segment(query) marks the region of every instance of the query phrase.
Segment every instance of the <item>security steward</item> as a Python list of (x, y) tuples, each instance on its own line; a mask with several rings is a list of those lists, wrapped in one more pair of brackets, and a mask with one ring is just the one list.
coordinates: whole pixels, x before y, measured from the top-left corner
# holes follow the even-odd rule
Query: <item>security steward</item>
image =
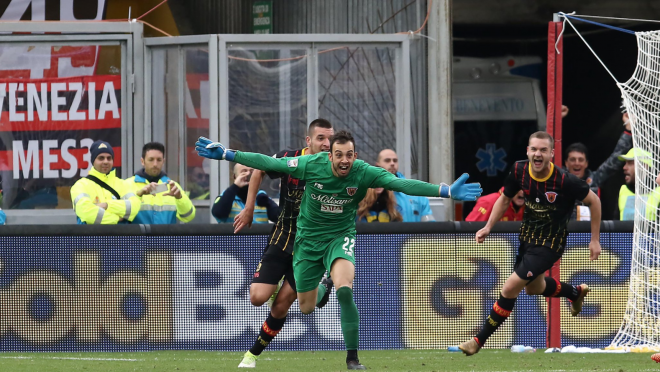
[(93, 143), (90, 149), (92, 168), (87, 176), (78, 180), (71, 189), (71, 195), (74, 210), (78, 218), (78, 224), (114, 224), (129, 223), (134, 220), (140, 209), (140, 200), (125, 181), (117, 177), (113, 166), (114, 152), (110, 144), (100, 140)]
[(164, 155), (165, 149), (163, 144), (156, 142), (151, 142), (143, 145), (141, 161), (143, 168), (137, 171), (135, 175), (126, 181), (142, 202), (139, 213), (133, 222), (143, 224), (176, 224), (178, 220), (184, 223), (190, 222), (194, 219), (196, 211), (194, 205), (178, 183), (170, 179), (162, 170), (164, 166), (165, 159)]

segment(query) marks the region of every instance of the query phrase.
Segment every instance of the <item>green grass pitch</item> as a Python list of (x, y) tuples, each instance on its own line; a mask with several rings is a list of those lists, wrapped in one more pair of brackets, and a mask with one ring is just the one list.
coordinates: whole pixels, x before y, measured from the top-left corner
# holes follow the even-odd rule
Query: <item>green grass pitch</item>
[[(458, 353), (450, 353), (444, 350), (382, 350), (378, 351), (360, 351), (360, 361), (372, 371), (600, 371), (658, 371), (660, 366), (651, 360), (650, 353), (604, 354), (546, 354), (541, 351), (534, 353), (512, 353), (508, 350), (484, 350), (470, 358)], [(115, 372), (142, 371), (240, 371), (237, 367), (244, 353), (234, 352), (183, 351), (160, 351), (158, 352), (111, 353), (0, 353), (0, 370), (16, 372), (29, 371), (67, 372), (72, 371), (111, 371)], [(259, 359), (255, 370), (269, 371), (307, 371), (316, 372), (345, 370), (345, 353), (337, 351), (329, 352), (310, 351), (292, 352), (266, 351)]]

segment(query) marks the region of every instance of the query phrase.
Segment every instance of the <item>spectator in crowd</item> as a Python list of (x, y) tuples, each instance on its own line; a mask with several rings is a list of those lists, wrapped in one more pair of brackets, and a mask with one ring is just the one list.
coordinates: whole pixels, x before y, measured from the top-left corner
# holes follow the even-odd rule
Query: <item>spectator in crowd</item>
[[(396, 199), (397, 208), (403, 219), (403, 222), (423, 222), (436, 221), (431, 210), (428, 198), (417, 196), (412, 196), (399, 192), (394, 192)], [(398, 157), (395, 151), (388, 149), (384, 149), (379, 154), (375, 165), (383, 168), (400, 178), (405, 179), (404, 175), (398, 172)]]
[(589, 186), (591, 190), (598, 195), (599, 194), (598, 183), (594, 179), (593, 172), (587, 167), (589, 166), (588, 151), (587, 147), (583, 144), (578, 142), (579, 143), (574, 143), (568, 146), (565, 151), (565, 168), (570, 173), (585, 181)]
[(357, 218), (358, 222), (401, 222), (403, 219), (397, 208), (397, 201), (393, 191), (380, 188), (369, 188), (364, 198), (359, 204), (357, 212)]
[(200, 166), (195, 166), (189, 174), (187, 186), (190, 189), (186, 192), (191, 200), (208, 200), (210, 195), (210, 177), (209, 173), (205, 171), (204, 167)]
[(133, 222), (143, 224), (177, 224), (177, 219), (184, 223), (192, 221), (195, 216), (195, 208), (191, 201), (178, 183), (171, 179), (162, 171), (165, 160), (165, 149), (163, 144), (156, 142), (151, 142), (143, 145), (141, 161), (143, 168), (137, 171), (133, 177), (127, 179), (126, 181), (140, 198), (142, 203), (139, 212)]
[(613, 151), (610, 155), (598, 168), (593, 174), (593, 180), (597, 186), (604, 183), (608, 179), (614, 175), (624, 165), (625, 161), (621, 160), (620, 156), (630, 151), (633, 147), (631, 129), (631, 121), (624, 105), (622, 103), (622, 118), (624, 129)]
[(586, 181), (594, 192), (598, 195), (598, 187), (617, 172), (621, 168), (625, 162), (620, 160), (620, 156), (632, 149), (632, 136), (630, 130), (630, 122), (628, 118), (628, 114), (624, 112), (623, 118), (625, 129), (617, 142), (615, 148), (611, 154), (598, 168), (595, 172), (591, 172), (588, 168), (588, 152), (586, 146), (581, 143), (575, 143), (568, 146), (565, 152), (566, 159), (565, 164), (567, 170), (571, 173)]
[[(643, 163), (643, 166), (652, 167), (652, 161), (651, 154), (639, 148), (632, 148), (629, 152), (624, 155), (619, 156), (619, 160), (625, 161), (624, 170), (625, 183), (620, 189), (618, 202), (619, 216), (620, 220), (634, 220), (635, 210), (635, 185), (636, 181), (635, 162), (635, 157)], [(644, 211), (639, 211), (649, 220), (656, 220), (658, 204), (660, 203), (660, 189), (656, 188), (648, 195), (647, 195), (643, 204)]]
[[(598, 179), (588, 167), (589, 163), (587, 147), (583, 144), (578, 142), (568, 146), (565, 151), (565, 168), (570, 173), (585, 181), (591, 190), (598, 196), (600, 196), (599, 183)], [(590, 216), (588, 207), (584, 206), (582, 202), (576, 199), (576, 204), (573, 210), (571, 217), (572, 220), (590, 220)], [(604, 168), (601, 166), (597, 172), (600, 174)]]
[[(495, 203), (499, 198), (505, 188), (503, 187), (497, 192), (480, 197), (477, 201), (474, 208), (466, 218), (465, 221), (473, 222), (474, 221), (488, 221)], [(521, 189), (512, 199), (506, 211), (500, 221), (522, 221), (525, 208), (524, 192)]]
[(134, 220), (140, 209), (140, 200), (134, 193), (130, 185), (115, 174), (115, 168), (113, 167), (114, 151), (109, 143), (100, 140), (93, 143), (90, 149), (90, 159), (92, 166), (87, 177), (79, 179), (71, 188), (71, 196), (74, 210), (77, 216), (79, 224), (108, 224), (129, 223)]
[[(240, 164), (236, 163), (233, 169), (234, 184), (225, 190), (220, 196), (216, 198), (212, 210), (212, 214), (219, 223), (233, 223), (235, 218), (245, 207), (250, 180), (254, 169)], [(265, 191), (261, 190), (257, 193), (253, 218), (253, 223), (268, 223), (268, 221), (276, 222), (280, 211), (279, 206), (269, 197)]]
[[(588, 169), (588, 152), (586, 146), (580, 143), (575, 143), (568, 146), (565, 152), (565, 168), (570, 172), (586, 182), (594, 193), (600, 196), (600, 191), (599, 186), (615, 174), (626, 163), (620, 159), (620, 155), (624, 154), (632, 149), (631, 123), (626, 108), (622, 104), (622, 119), (624, 126), (624, 130), (619, 139), (613, 151), (607, 159), (593, 172)], [(588, 208), (582, 208), (582, 203), (577, 201), (571, 218), (581, 220), (590, 220)]]

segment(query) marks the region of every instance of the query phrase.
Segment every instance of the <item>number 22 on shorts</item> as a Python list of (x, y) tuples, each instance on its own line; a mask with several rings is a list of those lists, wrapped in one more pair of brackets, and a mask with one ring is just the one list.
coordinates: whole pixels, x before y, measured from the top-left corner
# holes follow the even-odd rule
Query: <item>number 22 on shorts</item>
[(355, 243), (355, 239), (353, 238), (345, 237), (344, 239), (344, 243), (342, 247), (346, 254), (350, 256), (353, 256), (353, 251)]

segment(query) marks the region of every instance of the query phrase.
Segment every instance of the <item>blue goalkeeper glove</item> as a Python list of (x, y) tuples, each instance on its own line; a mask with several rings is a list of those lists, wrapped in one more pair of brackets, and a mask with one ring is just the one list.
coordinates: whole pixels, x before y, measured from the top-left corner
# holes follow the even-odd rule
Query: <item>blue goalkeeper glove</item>
[(463, 201), (476, 201), (481, 194), (483, 192), (479, 183), (471, 183), (467, 184), (465, 183), (469, 176), (467, 173), (463, 173), (451, 186), (444, 184), (440, 184), (440, 197)]
[(195, 149), (199, 156), (211, 159), (233, 161), (235, 156), (235, 151), (226, 149), (222, 144), (218, 142), (214, 142), (209, 139), (205, 137), (199, 137), (195, 145)]

